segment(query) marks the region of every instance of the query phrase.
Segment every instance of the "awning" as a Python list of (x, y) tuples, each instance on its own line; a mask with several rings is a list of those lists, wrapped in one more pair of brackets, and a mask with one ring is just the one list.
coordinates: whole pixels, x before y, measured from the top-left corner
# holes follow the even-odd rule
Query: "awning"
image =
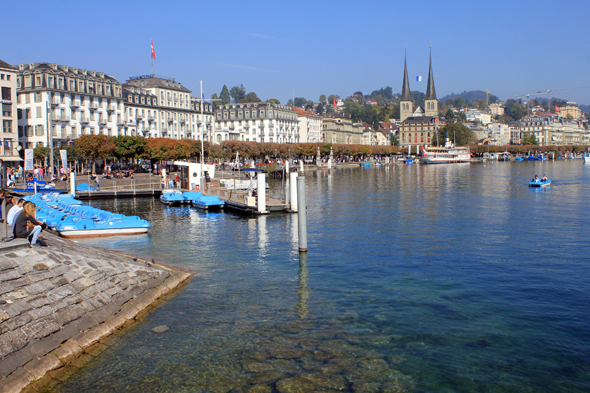
[(23, 159), (18, 156), (0, 156), (0, 161), (6, 161), (4, 162), (11, 161), (23, 161)]

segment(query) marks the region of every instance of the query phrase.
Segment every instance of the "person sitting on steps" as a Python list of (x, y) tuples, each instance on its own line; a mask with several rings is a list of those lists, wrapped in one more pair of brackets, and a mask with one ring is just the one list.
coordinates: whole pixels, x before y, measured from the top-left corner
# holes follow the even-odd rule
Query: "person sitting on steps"
[(22, 210), (14, 223), (14, 234), (16, 238), (23, 238), (28, 239), (30, 243), (30, 247), (37, 246), (46, 246), (45, 243), (38, 242), (38, 238), (42, 230), (48, 226), (36, 220), (36, 205), (31, 202), (26, 202), (24, 205)]

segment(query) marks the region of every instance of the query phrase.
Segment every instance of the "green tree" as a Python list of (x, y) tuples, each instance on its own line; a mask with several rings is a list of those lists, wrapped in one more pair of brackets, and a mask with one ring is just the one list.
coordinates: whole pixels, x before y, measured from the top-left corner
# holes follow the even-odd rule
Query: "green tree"
[(107, 157), (113, 156), (116, 146), (112, 138), (102, 134), (98, 135), (83, 135), (74, 142), (79, 152), (81, 157), (92, 160), (94, 167), (96, 159), (101, 158), (106, 162)]
[(301, 97), (295, 97), (294, 102), (294, 106), (299, 107), (305, 107), (306, 103), (307, 105), (307, 101), (305, 98)]
[(521, 145), (534, 145), (538, 146), (540, 144), (539, 143), (534, 133), (526, 133), (521, 140)]
[(315, 110), (318, 115), (322, 115), (324, 112), (324, 108), (322, 104), (318, 104), (315, 109)]
[(247, 94), (245, 98), (245, 102), (252, 103), (257, 102), (261, 102), (261, 101), (257, 96), (255, 92), (251, 92)]
[(280, 105), (280, 101), (278, 99), (274, 98), (271, 98), (266, 101), (268, 103), (279, 105)]
[(459, 97), (457, 98), (456, 98), (454, 102), (454, 106), (457, 108), (462, 108), (464, 103), (464, 102), (463, 98)]
[(240, 103), (245, 101), (246, 97), (246, 92), (245, 88), (242, 83), (239, 87), (235, 86), (230, 89), (230, 94), (234, 103)]
[(140, 158), (144, 154), (144, 150), (146, 143), (146, 139), (142, 137), (124, 136), (119, 136), (114, 139), (115, 147), (116, 145), (114, 153), (117, 158), (130, 159), (136, 159)]
[[(451, 141), (455, 141), (456, 146), (464, 146), (472, 144), (476, 142), (476, 137), (473, 131), (464, 125), (460, 123), (449, 123), (439, 129), (437, 134), (439, 142), (445, 140), (447, 133)], [(431, 140), (434, 146), (436, 143), (436, 137)]]
[(211, 100), (218, 100), (219, 98), (220, 97), (216, 94), (218, 93), (213, 93), (211, 97)]
[(327, 100), (327, 98), (325, 94), (321, 94), (319, 98), (319, 102), (322, 103), (326, 102)]
[(50, 153), (48, 147), (42, 146), (38, 145), (40, 146), (35, 147), (33, 153), (34, 154), (34, 158), (36, 161), (40, 161), (44, 163), (46, 158), (48, 157)]
[(513, 99), (510, 99), (506, 101), (505, 108), (505, 114), (514, 120), (519, 120), (526, 115), (526, 107), (521, 104), (517, 102)]
[(445, 119), (453, 120), (455, 119), (455, 115), (452, 109), (450, 108), (446, 111), (445, 115)]
[(224, 105), (230, 102), (230, 94), (228, 89), (226, 85), (224, 85), (220, 94), (219, 97), (221, 100), (221, 104)]
[(390, 134), (390, 144), (393, 146), (399, 146), (399, 139), (394, 134)]

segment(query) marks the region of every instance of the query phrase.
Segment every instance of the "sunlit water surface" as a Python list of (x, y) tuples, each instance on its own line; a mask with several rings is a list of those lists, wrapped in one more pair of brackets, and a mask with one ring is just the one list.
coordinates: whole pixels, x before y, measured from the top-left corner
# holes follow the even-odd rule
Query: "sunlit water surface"
[[(276, 392), (303, 391), (388, 392), (590, 392), (590, 331), (589, 294), (590, 168), (579, 160), (562, 162), (471, 164), (338, 169), (330, 176), (325, 172), (306, 173), (309, 256), (298, 255), (297, 215), (245, 217), (227, 213), (205, 213), (189, 207), (163, 207), (156, 198), (91, 202), (95, 206), (148, 219), (153, 225), (148, 235), (88, 240), (84, 242), (185, 268), (196, 274), (188, 285), (81, 370), (54, 390), (61, 392)], [(529, 189), (526, 184), (534, 174), (546, 174), (555, 181), (548, 189)], [(282, 197), (281, 181), (271, 181), (271, 193)], [(170, 329), (160, 333), (151, 330), (164, 324)]]

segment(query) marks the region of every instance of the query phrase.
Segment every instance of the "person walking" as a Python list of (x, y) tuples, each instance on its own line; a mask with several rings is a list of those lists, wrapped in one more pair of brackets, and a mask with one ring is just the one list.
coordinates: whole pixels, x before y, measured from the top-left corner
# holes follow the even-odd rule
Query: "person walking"
[(99, 191), (101, 190), (100, 185), (100, 175), (95, 175), (96, 190)]

